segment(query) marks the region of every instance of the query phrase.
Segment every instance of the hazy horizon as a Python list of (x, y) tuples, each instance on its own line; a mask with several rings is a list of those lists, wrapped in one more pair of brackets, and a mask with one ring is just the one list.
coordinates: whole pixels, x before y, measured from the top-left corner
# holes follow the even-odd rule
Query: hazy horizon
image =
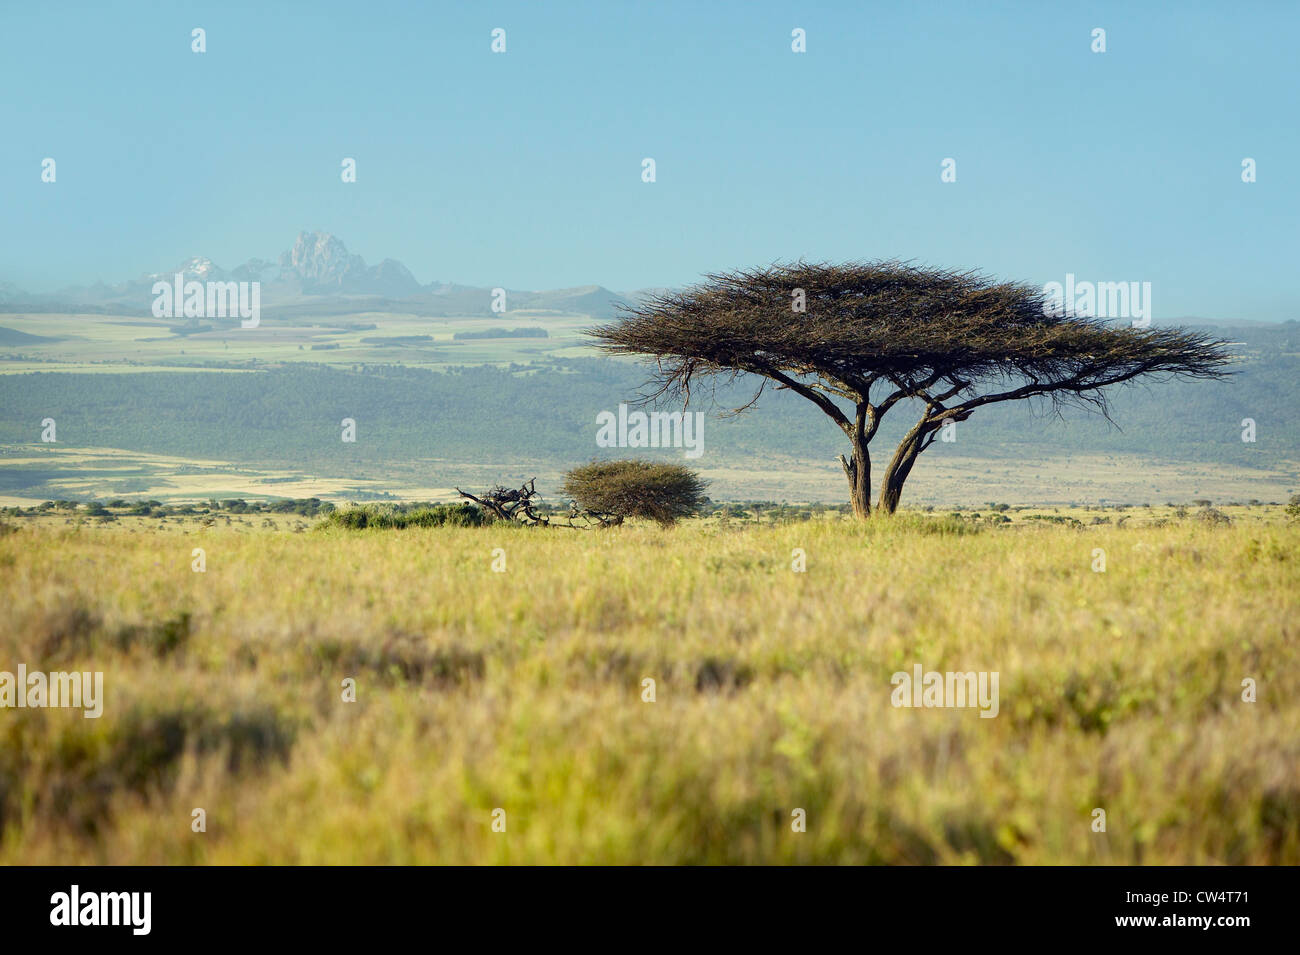
[[(24, 292), (32, 293), (47, 305), (59, 304), (58, 293), (104, 284), (110, 287), (158, 275), (167, 276), (169, 269), (164, 267), (144, 271), (132, 276), (119, 276), (112, 279), (99, 279), (90, 283), (56, 283), (45, 289), (13, 286)], [(1291, 315), (1268, 318), (1243, 318), (1233, 315), (1188, 314), (1182, 315), (1153, 316), (1152, 321), (1156, 324), (1174, 324), (1182, 322), (1222, 323), (1227, 325), (1280, 324), (1298, 319)], [(543, 286), (521, 291), (538, 292), (574, 289), (603, 289), (620, 296), (628, 296), (651, 290), (653, 286), (643, 285), (627, 288), (615, 288), (604, 282), (595, 280), (572, 286)], [(176, 263), (172, 268), (179, 268), (193, 259), (208, 258), (217, 269), (227, 272), (248, 262), (260, 259), (272, 263), (278, 262), (279, 252), (247, 255), (238, 262), (221, 262), (199, 253)], [(380, 262), (360, 253), (348, 246), (344, 238), (326, 230), (320, 230), (325, 234), (339, 240), (351, 254), (360, 256), (369, 267)], [(473, 287), (452, 277), (443, 277), (420, 283), (426, 287), (436, 283)], [(0, 312), (15, 310), (25, 303), (0, 303)], [(70, 311), (75, 311), (75, 303), (67, 303)], [(398, 257), (397, 261), (409, 268), (409, 264)], [(306, 234), (304, 229), (299, 234)]]

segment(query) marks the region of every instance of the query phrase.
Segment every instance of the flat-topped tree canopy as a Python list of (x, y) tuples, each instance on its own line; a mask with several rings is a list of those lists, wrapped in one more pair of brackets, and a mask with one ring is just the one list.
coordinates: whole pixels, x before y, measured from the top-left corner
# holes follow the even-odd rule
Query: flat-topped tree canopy
[(898, 448), (886, 471), (879, 507), (892, 513), (915, 457), (931, 443), (946, 420), (963, 420), (981, 405), (1043, 396), (1057, 403), (1079, 402), (1106, 413), (1105, 387), (1153, 374), (1206, 378), (1223, 377), (1229, 357), (1222, 342), (1176, 328), (1135, 328), (1069, 312), (1037, 286), (995, 281), (979, 273), (927, 268), (893, 260), (839, 265), (798, 263), (707, 275), (704, 282), (683, 291), (660, 294), (623, 309), (619, 320), (590, 331), (604, 351), (645, 356), (655, 363), (650, 397), (689, 400), (693, 386), (715, 376), (750, 372), (768, 381), (813, 401), (845, 432), (852, 444), (852, 459), (840, 458), (850, 482), (855, 513), (869, 513), (870, 465), (867, 447), (885, 413), (904, 399), (917, 399), (927, 411)]

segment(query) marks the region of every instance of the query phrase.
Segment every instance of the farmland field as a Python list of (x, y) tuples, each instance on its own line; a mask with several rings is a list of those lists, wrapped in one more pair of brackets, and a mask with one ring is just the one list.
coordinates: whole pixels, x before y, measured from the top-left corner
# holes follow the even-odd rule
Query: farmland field
[[(855, 525), (830, 514), (792, 523), (696, 518), (669, 529), (635, 523), (602, 532), (510, 527), (345, 531), (292, 517), (208, 522), (124, 517), (106, 524), (56, 514), (6, 518), (0, 538), (0, 654), (34, 668), (104, 672), (103, 716), (87, 720), (76, 709), (9, 709), (0, 740), (0, 863), (839, 863), (1300, 864), (1300, 527), (1275, 506), (1180, 510), (1011, 511), (1009, 521), (915, 513)], [(974, 708), (894, 707), (892, 674), (923, 669), (999, 673), (997, 716)], [(195, 809), (205, 810), (206, 832), (192, 831)]]
[[(588, 315), (519, 311), (489, 317), (432, 317), (383, 312), (358, 312), (326, 317), (281, 318), (254, 329), (208, 326), (205, 330), (181, 331), (176, 319), (86, 314), (0, 314), (0, 331), (27, 337), (9, 344), (0, 339), (0, 374), (19, 374), (37, 371), (136, 373), (168, 370), (203, 371), (229, 370), (230, 363), (310, 362), (348, 366), (361, 362), (398, 362), (411, 367), (434, 368), (463, 364), (524, 362), (558, 354), (592, 354), (591, 348), (580, 338), (579, 330), (592, 322)], [(456, 338), (504, 327), (546, 333), (545, 337)]]

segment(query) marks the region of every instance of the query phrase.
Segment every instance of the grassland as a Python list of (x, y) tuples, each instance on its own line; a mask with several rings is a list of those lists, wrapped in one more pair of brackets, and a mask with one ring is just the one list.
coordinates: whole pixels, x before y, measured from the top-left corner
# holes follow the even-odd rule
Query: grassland
[[(1300, 653), (1296, 642), (1300, 581), (1300, 529), (1276, 508), (1238, 508), (1227, 525), (1172, 511), (1129, 521), (1065, 526), (1011, 511), (1011, 523), (911, 514), (862, 526), (829, 518), (779, 524), (716, 520), (588, 533), (503, 527), (351, 532), (256, 523), (126, 519), (102, 525), (59, 518), (9, 519), (0, 543), (0, 669), (103, 670), (105, 714), (90, 720), (71, 710), (0, 709), (0, 862), (269, 863), (818, 862), (839, 863), (1300, 863)], [(920, 663), (928, 670), (999, 671), (1000, 714), (985, 720), (973, 709), (893, 708), (890, 675)], [(807, 832), (791, 831), (792, 810), (806, 810)], [(193, 809), (206, 810), (207, 832), (191, 831)], [(1242, 701), (1245, 678), (1257, 681), (1257, 702)], [(192, 571), (194, 547), (204, 548), (206, 572)], [(1106, 832), (1092, 831), (1096, 808), (1106, 810)], [(356, 680), (356, 702), (342, 700), (346, 678)], [(643, 680), (655, 680), (655, 702), (643, 702)], [(506, 832), (492, 831), (496, 808), (505, 810)], [(791, 569), (796, 548), (806, 553), (806, 571)]]
[[(0, 446), (0, 506), (28, 506), (52, 499), (92, 500), (122, 495), (176, 501), (237, 497), (262, 499), (317, 496), (342, 503), (351, 500), (457, 501), (455, 486), (484, 487), (538, 477), (538, 487), (548, 492), (559, 486), (563, 471), (552, 462), (509, 460), (474, 463), (413, 456), (403, 460), (352, 467), (347, 474), (322, 474), (313, 469), (267, 466), (224, 460), (155, 454), (122, 449), (31, 444)], [(917, 478), (906, 488), (906, 501), (923, 508), (975, 507), (1011, 499), (1039, 506), (1087, 508), (1082, 502), (1152, 504), (1210, 499), (1217, 505), (1248, 501), (1283, 502), (1297, 491), (1297, 467), (1238, 469), (1194, 462), (1163, 461), (1136, 455), (1084, 454), (1048, 455), (1012, 461), (934, 453), (917, 468)], [(768, 456), (760, 462), (731, 461), (698, 468), (719, 500), (785, 500), (842, 503), (847, 495), (839, 463), (828, 459), (820, 465), (788, 456)]]

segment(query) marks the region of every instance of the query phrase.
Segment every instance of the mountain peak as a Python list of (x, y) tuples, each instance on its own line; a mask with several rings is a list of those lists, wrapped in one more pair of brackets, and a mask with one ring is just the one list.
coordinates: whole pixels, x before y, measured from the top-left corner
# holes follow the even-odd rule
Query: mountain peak
[(342, 241), (327, 232), (300, 232), (292, 248), (280, 255), (280, 268), (303, 282), (304, 292), (317, 292), (342, 291), (345, 287), (364, 275), (366, 268), (364, 261), (360, 256), (350, 255)]
[(179, 264), (173, 269), (163, 273), (153, 273), (148, 276), (148, 280), (169, 280), (179, 273), (187, 279), (192, 279), (198, 281), (208, 281), (219, 277), (223, 272), (209, 258), (201, 256), (194, 256)]

